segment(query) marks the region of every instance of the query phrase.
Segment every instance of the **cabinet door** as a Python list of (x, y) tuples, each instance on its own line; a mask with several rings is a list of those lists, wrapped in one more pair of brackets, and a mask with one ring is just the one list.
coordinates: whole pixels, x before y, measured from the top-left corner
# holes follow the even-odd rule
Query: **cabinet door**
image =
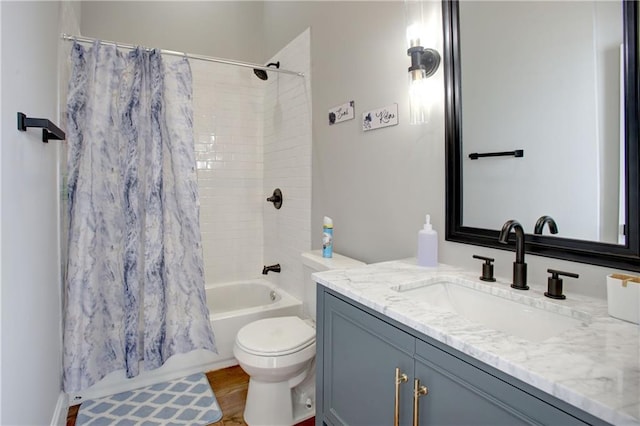
[(581, 421), (510, 384), (505, 382), (454, 356), (418, 339), (416, 345), (416, 354), (415, 375), (429, 390), (428, 394), (419, 399), (420, 425), (521, 425), (525, 424), (576, 425), (585, 425)]
[(411, 420), (411, 387), (413, 372), (413, 355), (415, 348), (415, 338), (335, 297), (325, 293), (323, 323), (324, 328), (323, 355), (323, 409), (325, 418), (332, 424), (337, 425), (389, 426), (394, 424), (395, 380), (395, 370), (397, 366), (408, 376), (409, 380), (400, 385), (400, 419), (402, 425), (409, 425)]

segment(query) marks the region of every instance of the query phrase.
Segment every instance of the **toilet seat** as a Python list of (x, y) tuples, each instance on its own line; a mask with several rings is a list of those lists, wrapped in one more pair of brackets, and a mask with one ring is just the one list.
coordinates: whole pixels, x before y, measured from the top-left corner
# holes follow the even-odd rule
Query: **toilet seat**
[(236, 342), (237, 346), (244, 351), (252, 355), (274, 357), (287, 355), (298, 352), (306, 348), (315, 343), (315, 329), (298, 317), (294, 316), (289, 316), (285, 317), (280, 317), (261, 319), (246, 325), (240, 329), (237, 335)]

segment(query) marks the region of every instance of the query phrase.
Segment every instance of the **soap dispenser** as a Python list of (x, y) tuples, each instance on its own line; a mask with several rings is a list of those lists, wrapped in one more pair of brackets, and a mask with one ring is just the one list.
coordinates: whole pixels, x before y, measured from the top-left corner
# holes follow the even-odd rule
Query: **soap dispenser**
[(428, 266), (433, 267), (438, 265), (438, 258), (437, 251), (438, 239), (437, 232), (433, 228), (430, 222), (430, 215), (427, 213), (425, 223), (422, 230), (419, 231), (418, 236), (418, 244), (417, 261), (419, 266)]

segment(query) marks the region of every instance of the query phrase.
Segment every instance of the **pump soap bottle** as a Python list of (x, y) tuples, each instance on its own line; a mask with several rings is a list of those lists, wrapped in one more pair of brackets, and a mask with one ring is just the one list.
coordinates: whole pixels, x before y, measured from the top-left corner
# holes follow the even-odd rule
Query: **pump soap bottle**
[(323, 247), (322, 254), (324, 258), (332, 258), (333, 248), (333, 222), (331, 218), (325, 216), (323, 220)]
[(417, 261), (419, 266), (429, 266), (433, 267), (438, 265), (438, 258), (437, 251), (438, 239), (437, 232), (433, 230), (432, 225), (430, 222), (430, 215), (427, 214), (425, 223), (423, 229), (418, 232), (418, 244)]

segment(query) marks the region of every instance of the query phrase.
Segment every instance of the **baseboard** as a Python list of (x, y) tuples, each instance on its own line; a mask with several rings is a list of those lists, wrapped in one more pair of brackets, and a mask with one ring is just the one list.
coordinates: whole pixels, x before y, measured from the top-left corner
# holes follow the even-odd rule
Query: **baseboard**
[(51, 422), (51, 426), (65, 426), (68, 414), (69, 400), (68, 393), (60, 392), (58, 399), (52, 418)]

